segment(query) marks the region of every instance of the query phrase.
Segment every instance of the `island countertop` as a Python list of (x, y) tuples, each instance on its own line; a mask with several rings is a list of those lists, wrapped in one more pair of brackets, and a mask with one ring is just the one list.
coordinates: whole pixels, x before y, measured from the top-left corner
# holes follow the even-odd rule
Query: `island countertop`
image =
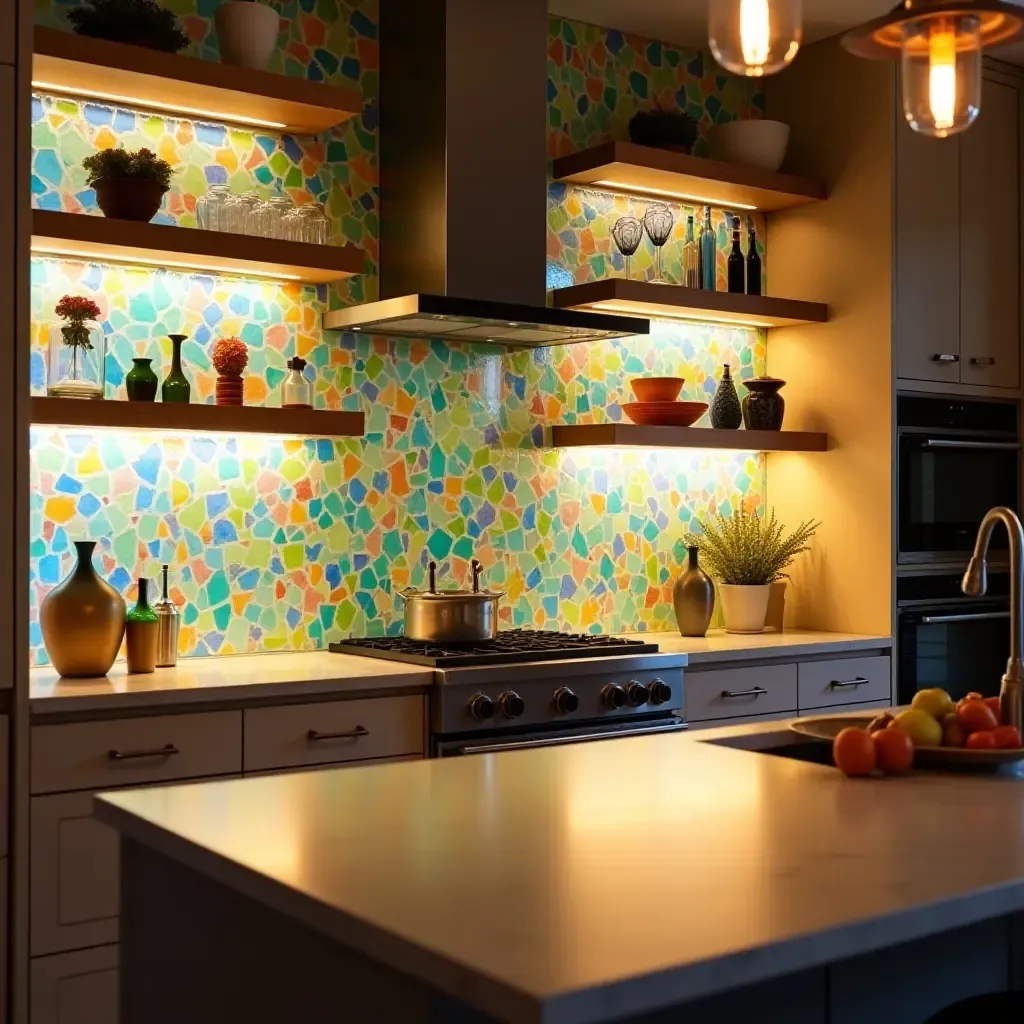
[(725, 739), (746, 748), (775, 745), (791, 734), (774, 724), (357, 769), (297, 774), (113, 793), (98, 798), (97, 816), (126, 835), (353, 948), (357, 948), (507, 1021), (567, 1024), (609, 1020), (808, 968), (1024, 908), (1024, 778), (925, 774), (853, 781), (828, 767), (708, 742)]

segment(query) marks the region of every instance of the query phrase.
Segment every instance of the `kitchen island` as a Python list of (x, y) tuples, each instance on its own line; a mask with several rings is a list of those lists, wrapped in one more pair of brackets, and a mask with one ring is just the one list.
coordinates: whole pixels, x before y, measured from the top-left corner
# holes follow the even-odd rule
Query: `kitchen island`
[(686, 1022), (723, 1019), (798, 1022), (919, 1021), (962, 996), (1024, 984), (1024, 928), (1024, 779), (920, 774), (902, 778), (847, 780), (832, 768), (760, 752), (789, 742), (790, 734), (775, 723), (681, 736), (656, 736), (492, 755), (121, 792), (99, 797), (96, 814), (123, 834), (122, 1023), (307, 1020), (327, 1015), (347, 1021), (544, 1022), (659, 1021), (652, 1012), (690, 1002)]

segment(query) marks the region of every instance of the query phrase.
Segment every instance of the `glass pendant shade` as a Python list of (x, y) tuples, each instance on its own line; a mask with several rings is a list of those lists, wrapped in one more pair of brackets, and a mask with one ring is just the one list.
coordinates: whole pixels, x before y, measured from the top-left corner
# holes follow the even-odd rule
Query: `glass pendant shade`
[(709, 44), (715, 59), (728, 70), (740, 75), (755, 77), (775, 73), (791, 62), (796, 55), (802, 38), (802, 0), (709, 0)]
[(979, 18), (968, 15), (946, 17), (938, 16), (905, 23), (902, 27), (901, 66), (903, 112), (912, 129), (924, 135), (943, 138), (961, 131), (972, 124), (980, 112), (982, 85), (982, 53)]

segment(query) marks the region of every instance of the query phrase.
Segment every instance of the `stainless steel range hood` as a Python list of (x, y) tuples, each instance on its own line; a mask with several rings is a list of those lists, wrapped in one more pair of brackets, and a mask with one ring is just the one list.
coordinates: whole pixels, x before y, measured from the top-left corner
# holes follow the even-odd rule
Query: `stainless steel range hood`
[(531, 347), (650, 333), (647, 319), (550, 308), (546, 305), (545, 264), (546, 246), (547, 0), (386, 0), (380, 4), (380, 300), (325, 315), (324, 328), (397, 336), (437, 337)]

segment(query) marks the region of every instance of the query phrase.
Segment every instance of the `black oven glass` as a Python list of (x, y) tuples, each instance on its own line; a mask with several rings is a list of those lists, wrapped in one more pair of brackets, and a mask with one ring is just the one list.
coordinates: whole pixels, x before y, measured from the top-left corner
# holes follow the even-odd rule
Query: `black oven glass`
[[(898, 399), (899, 549), (902, 560), (971, 551), (982, 516), (993, 506), (1004, 505), (1018, 510), (1020, 449), (1017, 439), (1016, 407), (1010, 404), (902, 396)], [(997, 530), (993, 537), (993, 546), (1006, 548), (1005, 532)]]

